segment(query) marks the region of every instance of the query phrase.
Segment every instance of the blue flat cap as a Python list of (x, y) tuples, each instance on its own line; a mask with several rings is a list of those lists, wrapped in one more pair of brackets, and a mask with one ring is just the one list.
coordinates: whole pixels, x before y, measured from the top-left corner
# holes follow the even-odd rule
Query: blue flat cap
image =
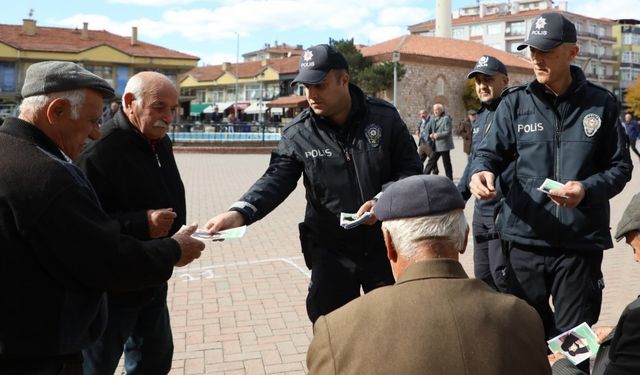
[(395, 182), (386, 189), (374, 207), (374, 213), (380, 221), (402, 218), (420, 217), (425, 216), (441, 215), (457, 209), (464, 209), (465, 205), (461, 195), (452, 181), (446, 177), (433, 175), (415, 175)]
[(105, 80), (74, 63), (63, 61), (46, 61), (33, 64), (26, 71), (24, 83), (21, 92), (23, 98), (57, 92), (87, 88), (97, 91), (105, 98), (112, 98), (115, 94), (113, 87)]

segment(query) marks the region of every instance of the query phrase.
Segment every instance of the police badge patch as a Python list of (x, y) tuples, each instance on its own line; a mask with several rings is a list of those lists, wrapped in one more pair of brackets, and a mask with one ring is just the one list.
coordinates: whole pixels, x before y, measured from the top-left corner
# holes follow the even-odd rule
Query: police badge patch
[(373, 123), (368, 125), (365, 129), (365, 135), (369, 143), (374, 147), (378, 147), (380, 143), (380, 141), (382, 134), (381, 127), (378, 125)]
[(590, 113), (585, 116), (583, 120), (583, 125), (586, 136), (591, 137), (595, 134), (600, 127), (601, 125), (601, 118), (596, 114)]

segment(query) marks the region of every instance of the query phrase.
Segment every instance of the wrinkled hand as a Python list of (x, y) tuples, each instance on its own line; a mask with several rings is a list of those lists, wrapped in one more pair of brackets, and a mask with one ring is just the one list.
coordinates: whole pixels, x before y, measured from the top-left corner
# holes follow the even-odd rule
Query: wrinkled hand
[(607, 336), (613, 331), (615, 327), (609, 326), (606, 326), (602, 327), (594, 327), (593, 330), (597, 337), (597, 340), (598, 344), (602, 344), (602, 343)]
[(167, 236), (170, 230), (177, 215), (172, 208), (163, 208), (165, 209), (149, 210), (147, 212), (147, 217), (149, 229), (149, 234), (151, 238), (159, 238)]
[(181, 254), (180, 258), (176, 264), (177, 267), (182, 267), (190, 263), (195, 259), (199, 258), (203, 249), (205, 248), (205, 243), (191, 237), (197, 228), (197, 224), (192, 224), (187, 227), (184, 226), (176, 233), (171, 237), (176, 241), (177, 241), (181, 249)]
[(216, 216), (211, 219), (206, 223), (205, 228), (209, 234), (213, 234), (226, 229), (235, 228), (244, 225), (244, 220), (243, 215), (236, 211), (227, 211)]
[(378, 220), (374, 213), (373, 212), (373, 207), (375, 206), (376, 202), (375, 200), (369, 200), (364, 203), (359, 209), (356, 214), (358, 218), (366, 212), (371, 212), (372, 214), (371, 218), (364, 222), (364, 224), (368, 225), (372, 225), (376, 223)]
[[(563, 188), (555, 189), (550, 189), (548, 196), (553, 202), (559, 206), (569, 208), (574, 208), (578, 206), (583, 199), (585, 195), (585, 191), (584, 187), (580, 182), (574, 181), (568, 181)], [(565, 196), (566, 198), (561, 197)]]
[(496, 195), (495, 186), (494, 184), (495, 180), (495, 176), (492, 172), (486, 171), (481, 171), (474, 174), (471, 178), (469, 185), (470, 190), (473, 195), (478, 199), (482, 200), (486, 200), (493, 199)]
[(565, 358), (567, 357), (560, 353), (552, 353), (548, 355), (548, 359), (550, 366), (553, 366), (555, 362), (556, 362), (561, 359)]

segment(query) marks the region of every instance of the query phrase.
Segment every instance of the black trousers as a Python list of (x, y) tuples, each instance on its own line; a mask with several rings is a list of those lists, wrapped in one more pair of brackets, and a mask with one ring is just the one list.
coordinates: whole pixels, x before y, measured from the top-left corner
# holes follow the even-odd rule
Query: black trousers
[(474, 210), (472, 227), (474, 239), (474, 272), (475, 278), (483, 281), (496, 291), (506, 292), (508, 287), (507, 280), (508, 274), (507, 270), (508, 260), (506, 255), (502, 248), (500, 239), (483, 240), (482, 237), (496, 232), (494, 220), (492, 216), (483, 216)]
[(75, 353), (73, 354), (49, 358), (32, 358), (17, 360), (10, 359), (10, 360), (5, 359), (0, 356), (0, 375), (83, 375), (82, 360), (82, 353)]
[(424, 170), (424, 174), (429, 174), (433, 171), (437, 169), (437, 162), (440, 157), (442, 157), (444, 166), (445, 174), (449, 179), (453, 180), (452, 173), (452, 166), (449, 151), (444, 151), (440, 152), (436, 151), (437, 152), (432, 153), (428, 160)]

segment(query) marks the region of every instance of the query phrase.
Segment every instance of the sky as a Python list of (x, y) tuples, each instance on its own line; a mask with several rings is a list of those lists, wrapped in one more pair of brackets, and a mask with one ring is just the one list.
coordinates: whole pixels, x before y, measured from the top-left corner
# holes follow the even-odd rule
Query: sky
[[(407, 26), (434, 18), (436, 0), (423, 1), (411, 0), (89, 0), (85, 1), (20, 0), (16, 1), (3, 1), (0, 17), (0, 24), (21, 24), (33, 8), (33, 17), (39, 26), (81, 28), (84, 22), (89, 22), (89, 29), (105, 30), (120, 35), (131, 36), (131, 26), (137, 26), (140, 40), (200, 57), (200, 65), (242, 61), (242, 54), (264, 48), (265, 44), (285, 43), (307, 47), (334, 39), (354, 39), (355, 43), (370, 45), (408, 33)], [(609, 0), (605, 8), (602, 0), (568, 0), (568, 8), (570, 12), (596, 17), (640, 19), (640, 10), (637, 0)], [(452, 9), (476, 4), (476, 0), (452, 0)]]

